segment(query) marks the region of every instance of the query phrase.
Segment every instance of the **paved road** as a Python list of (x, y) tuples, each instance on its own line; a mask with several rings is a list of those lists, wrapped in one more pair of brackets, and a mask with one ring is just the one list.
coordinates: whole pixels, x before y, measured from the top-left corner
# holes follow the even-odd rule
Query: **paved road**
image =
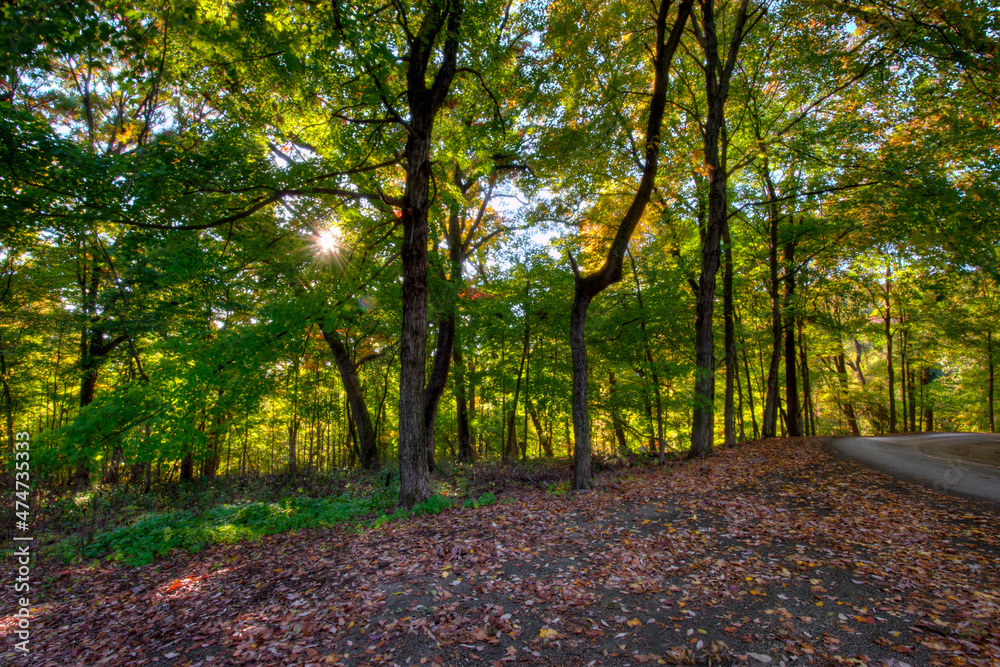
[(929, 485), (944, 491), (991, 501), (1000, 504), (1000, 434), (933, 433), (918, 435), (838, 438), (826, 441), (828, 449), (894, 475)]

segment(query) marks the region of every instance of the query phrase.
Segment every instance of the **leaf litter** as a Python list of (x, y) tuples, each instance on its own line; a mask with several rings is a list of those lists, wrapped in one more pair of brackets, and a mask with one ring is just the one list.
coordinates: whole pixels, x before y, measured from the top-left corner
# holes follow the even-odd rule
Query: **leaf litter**
[[(31, 574), (44, 584), (33, 601), (31, 654), (15, 654), (14, 616), (0, 619), (0, 656), (6, 664), (59, 665), (476, 665), (499, 667), (515, 664), (596, 665), (1000, 665), (1000, 518), (993, 506), (943, 495), (826, 455), (820, 437), (759, 441), (698, 461), (604, 473), (595, 492), (556, 495), (536, 490), (509, 490), (508, 502), (411, 519), (360, 534), (339, 528), (275, 535), (256, 543), (218, 546), (139, 568), (98, 562), (76, 567), (39, 562)], [(3, 590), (4, 609), (15, 609), (12, 587)]]

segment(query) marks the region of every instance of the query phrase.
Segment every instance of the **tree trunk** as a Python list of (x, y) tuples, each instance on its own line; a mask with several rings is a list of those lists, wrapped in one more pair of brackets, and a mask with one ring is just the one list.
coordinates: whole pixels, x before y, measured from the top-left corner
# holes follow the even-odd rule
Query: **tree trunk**
[[(79, 398), (79, 405), (81, 409), (90, 405), (95, 399), (99, 372), (107, 357), (127, 337), (123, 335), (113, 339), (106, 339), (102, 327), (104, 318), (98, 313), (98, 294), (104, 273), (100, 267), (95, 265), (90, 267), (89, 281), (86, 277), (88, 266), (78, 267), (81, 272), (78, 281), (82, 296), (82, 311), (88, 319), (81, 333), (80, 344), (80, 358), (81, 380)], [(83, 490), (91, 485), (90, 466), (90, 446), (88, 442), (83, 451), (78, 453), (74, 477), (76, 490)]]
[(378, 444), (364, 396), (355, 363), (349, 351), (337, 332), (322, 324), (320, 330), (332, 353), (339, 372), (357, 432), (359, 444), (361, 465), (365, 470), (377, 470), (379, 466)]
[(113, 447), (112, 455), (106, 471), (103, 477), (103, 483), (111, 485), (117, 485), (121, 479), (121, 471), (125, 464), (125, 460), (123, 448), (119, 443)]
[(530, 389), (531, 353), (530, 344), (525, 351), (525, 371), (523, 407), (523, 437), (521, 443), (521, 454), (523, 462), (528, 460), (529, 423)]
[(530, 343), (530, 326), (527, 313), (525, 311), (525, 319), (522, 354), (515, 386), (515, 391), (512, 402), (507, 412), (508, 416), (508, 426), (506, 432), (507, 439), (502, 456), (504, 460), (512, 457), (516, 458), (517, 452), (516, 415), (524, 370)]
[(477, 433), (471, 429), (476, 417), (476, 364), (475, 357), (469, 361), (467, 382), (468, 384), (468, 418), (471, 456), (475, 459), (484, 449), (475, 447)]
[(648, 433), (645, 448), (648, 452), (655, 451), (656, 436), (652, 405), (647, 374), (645, 370), (641, 368), (635, 368), (636, 372), (643, 379), (643, 390), (642, 395), (644, 416), (645, 414)]
[(795, 294), (795, 271), (794, 264), (795, 242), (790, 242), (785, 245), (784, 252), (785, 269), (784, 286), (784, 321), (786, 405), (786, 423), (789, 437), (797, 437), (802, 435), (802, 428), (800, 418), (800, 407), (797, 384), (795, 324), (796, 318), (792, 310), (792, 304)]
[(574, 490), (589, 489), (593, 485), (591, 463), (592, 451), (587, 399), (587, 358), (585, 338), (585, 327), (587, 310), (592, 300), (605, 289), (621, 279), (624, 255), (633, 231), (642, 217), (651, 195), (658, 167), (661, 125), (665, 109), (669, 66), (681, 38), (691, 10), (692, 0), (681, 0), (672, 30), (667, 39), (666, 30), (671, 0), (661, 0), (656, 21), (655, 72), (644, 143), (645, 149), (643, 172), (631, 205), (621, 220), (602, 267), (587, 276), (582, 276), (574, 259), (570, 254), (575, 280), (574, 298), (571, 310), (569, 335), (573, 370), (572, 405), (574, 433)]
[(736, 443), (735, 426), (735, 388), (738, 371), (738, 361), (735, 335), (734, 312), (732, 244), (729, 224), (725, 222), (723, 228), (724, 261), (723, 282), (725, 369), (726, 379), (724, 402), (724, 447), (734, 447)]
[(754, 439), (760, 438), (760, 433), (756, 418), (754, 400), (754, 391), (746, 346), (745, 341), (742, 347), (744, 367), (747, 390), (747, 395), (749, 406)]
[[(93, 331), (89, 338), (86, 331), (81, 336), (81, 360), (82, 374), (79, 397), (79, 405), (81, 409), (91, 404), (95, 398), (100, 356), (91, 351), (99, 350), (103, 341), (103, 334), (99, 331)], [(89, 487), (91, 482), (90, 467), (90, 456), (89, 451), (79, 452), (75, 471), (74, 484), (77, 491), (82, 491)], [(89, 449), (89, 443), (85, 449)]]
[(296, 356), (292, 367), (293, 379), (293, 389), (292, 412), (288, 426), (288, 471), (290, 475), (294, 475), (297, 471), (298, 457), (297, 447), (300, 424), (298, 398), (299, 365), (300, 359)]
[(457, 339), (452, 350), (453, 361), (455, 368), (454, 381), (456, 405), (456, 413), (458, 424), (458, 460), (464, 462), (471, 462), (474, 457), (470, 427), (468, 404), (466, 390), (466, 372), (460, 344)]
[(193, 481), (194, 471), (194, 466), (193, 455), (189, 452), (182, 460), (180, 466), (180, 482), (189, 482)]
[[(432, 133), (435, 117), (447, 97), (456, 72), (459, 34), (463, 9), (462, 0), (429, 4), (418, 33), (411, 39), (407, 71), (407, 97), (410, 115), (405, 151), (405, 185), (401, 215), (403, 234), (401, 257), (403, 268), (402, 297), (403, 304), (400, 344), (399, 438), (400, 491), (399, 506), (408, 509), (430, 497), (431, 493), (426, 458), (426, 433), (424, 417), (424, 390), (426, 351), (428, 292), (427, 281)], [(427, 86), (427, 69), (432, 60), (440, 63), (431, 86)], [(435, 45), (439, 34), (445, 40), (439, 50)]]
[(609, 410), (612, 420), (612, 427), (618, 444), (619, 456), (626, 456), (629, 451), (623, 425), (615, 405), (615, 400), (614, 395), (616, 383), (616, 378), (613, 371), (609, 371)]
[(289, 474), (294, 475), (297, 471), (297, 446), (299, 427), (299, 419), (294, 414), (288, 425), (288, 470)]
[(540, 420), (535, 406), (529, 403), (530, 412), (529, 413), (546, 458), (553, 458), (553, 453), (551, 439), (551, 435), (545, 433)]
[(987, 393), (988, 415), (989, 428), (991, 433), (996, 433), (995, 410), (995, 363), (993, 349), (992, 334), (989, 330), (986, 337), (987, 341), (987, 358), (988, 378)]
[(931, 381), (930, 374), (930, 368), (926, 366), (922, 370), (922, 389), (925, 395), (923, 417), (925, 431), (930, 432), (934, 430), (933, 410), (932, 403), (929, 396), (929, 392), (927, 388)]
[[(903, 405), (905, 423), (908, 415), (908, 425), (905, 429), (909, 432), (917, 432), (915, 376), (912, 366), (911, 351), (911, 345), (908, 328), (904, 328), (902, 333), (901, 360), (901, 369), (903, 373), (903, 381), (906, 391), (906, 400)], [(901, 312), (901, 321), (905, 315), (905, 312)]]
[(588, 363), (585, 339), (585, 323), (587, 309), (591, 300), (581, 289), (582, 281), (578, 280), (570, 319), (570, 344), (573, 373), (572, 394), (572, 416), (574, 436), (573, 440), (574, 472), (573, 488), (578, 491), (592, 487), (592, 452), (588, 408)]
[(854, 370), (862, 387), (866, 386), (866, 379), (862, 367), (862, 348), (861, 344), (857, 338), (853, 338), (853, 342), (855, 351)]
[(424, 405), (424, 423), (426, 443), (425, 448), (426, 452), (428, 471), (432, 471), (435, 466), (435, 457), (434, 429), (438, 405), (446, 387), (455, 335), (455, 316), (453, 311), (438, 317), (438, 330), (437, 341), (431, 373), (425, 392)]
[(842, 349), (839, 354), (834, 357), (834, 361), (837, 372), (838, 380), (840, 391), (840, 403), (846, 419), (851, 430), (852, 435), (856, 437), (860, 436), (860, 431), (849, 389), (845, 356)]
[(889, 434), (897, 433), (897, 412), (895, 390), (895, 376), (893, 354), (893, 335), (891, 327), (891, 305), (890, 301), (891, 289), (891, 268), (887, 262), (886, 272), (884, 324), (884, 330), (886, 338), (887, 370), (889, 406)]
[(771, 305), (772, 352), (768, 371), (762, 429), (762, 438), (774, 437), (777, 432), (778, 377), (781, 354), (781, 336), (782, 326), (779, 296), (778, 259), (778, 232), (779, 218), (776, 201), (776, 193), (770, 174), (766, 159), (763, 168), (767, 195), (771, 201), (769, 219), (769, 290)]
[(707, 220), (702, 242), (701, 265), (695, 307), (695, 366), (694, 409), (689, 457), (704, 457), (711, 453), (714, 438), (715, 354), (713, 322), (717, 274), (720, 264), (721, 235), (726, 224), (728, 211), (727, 190), (727, 156), (728, 140), (725, 127), (725, 110), (730, 82), (746, 24), (748, 2), (742, 2), (735, 18), (730, 42), (720, 59), (714, 0), (702, 1), (701, 33), (697, 32), (697, 22), (692, 22), (705, 55), (704, 65), (707, 106), (703, 145), (709, 183)]
[[(0, 343), (0, 383), (2, 387), (4, 400), (5, 434), (8, 445), (6, 449), (10, 454), (10, 461), (15, 461), (15, 454), (16, 450), (14, 428), (14, 402), (8, 379), (9, 367), (7, 363), (7, 350)], [(16, 471), (12, 465), (9, 489), (16, 490)], [(4, 485), (8, 483), (5, 478)]]
[(806, 419), (805, 429), (806, 435), (816, 436), (817, 434), (815, 409), (812, 396), (812, 389), (808, 359), (808, 345), (803, 333), (803, 322), (801, 318), (798, 321), (798, 331), (801, 373), (803, 388), (804, 414)]
[(736, 414), (739, 430), (739, 434), (737, 442), (746, 442), (744, 411), (744, 397), (740, 375), (738, 355), (737, 356), (734, 376), (736, 385), (735, 389), (737, 401), (736, 410)]
[(661, 389), (660, 382), (652, 354), (647, 330), (645, 309), (642, 291), (635, 262), (630, 251), (628, 254), (636, 287), (636, 295), (642, 317), (640, 324), (643, 340), (644, 352), (651, 376), (654, 391), (656, 415), (658, 462), (661, 466), (665, 464), (665, 447)]

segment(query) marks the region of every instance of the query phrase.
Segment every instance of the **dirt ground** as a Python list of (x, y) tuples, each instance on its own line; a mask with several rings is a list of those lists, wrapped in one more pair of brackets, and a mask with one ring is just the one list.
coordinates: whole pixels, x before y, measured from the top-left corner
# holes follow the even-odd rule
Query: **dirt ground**
[[(102, 563), (71, 567), (41, 562), (33, 575), (44, 581), (33, 616), (30, 656), (14, 654), (13, 616), (0, 619), (0, 663), (15, 665), (491, 665), (616, 665), (705, 664), (728, 665), (999, 665), (1000, 656), (1000, 516), (993, 507), (904, 482), (824, 453), (821, 438), (753, 442), (704, 460), (602, 474), (596, 491), (577, 494), (522, 489), (501, 494), (498, 504), (398, 522), (365, 533), (343, 529), (305, 531), (183, 555), (139, 569)], [(15, 605), (9, 585), (2, 591), (5, 614)]]

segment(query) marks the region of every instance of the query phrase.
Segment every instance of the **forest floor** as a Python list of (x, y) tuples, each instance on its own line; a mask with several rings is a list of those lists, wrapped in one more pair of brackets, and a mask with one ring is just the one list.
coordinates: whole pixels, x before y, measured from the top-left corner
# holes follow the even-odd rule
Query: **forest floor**
[[(0, 661), (6, 664), (205, 665), (477, 665), (499, 667), (515, 664), (606, 666), (678, 664), (762, 665), (767, 664), (1000, 665), (1000, 515), (994, 506), (941, 494), (828, 455), (820, 438), (759, 441), (697, 461), (603, 473), (596, 491), (577, 494), (524, 489), (504, 491), (498, 504), (394, 522), (375, 530), (306, 530), (239, 545), (222, 545), (137, 568), (101, 562), (73, 566), (39, 563), (31, 576), (46, 582), (34, 592), (30, 655), (14, 654), (14, 617), (0, 620)], [(13, 609), (14, 593), (5, 585), (1, 600), (5, 610)]]

